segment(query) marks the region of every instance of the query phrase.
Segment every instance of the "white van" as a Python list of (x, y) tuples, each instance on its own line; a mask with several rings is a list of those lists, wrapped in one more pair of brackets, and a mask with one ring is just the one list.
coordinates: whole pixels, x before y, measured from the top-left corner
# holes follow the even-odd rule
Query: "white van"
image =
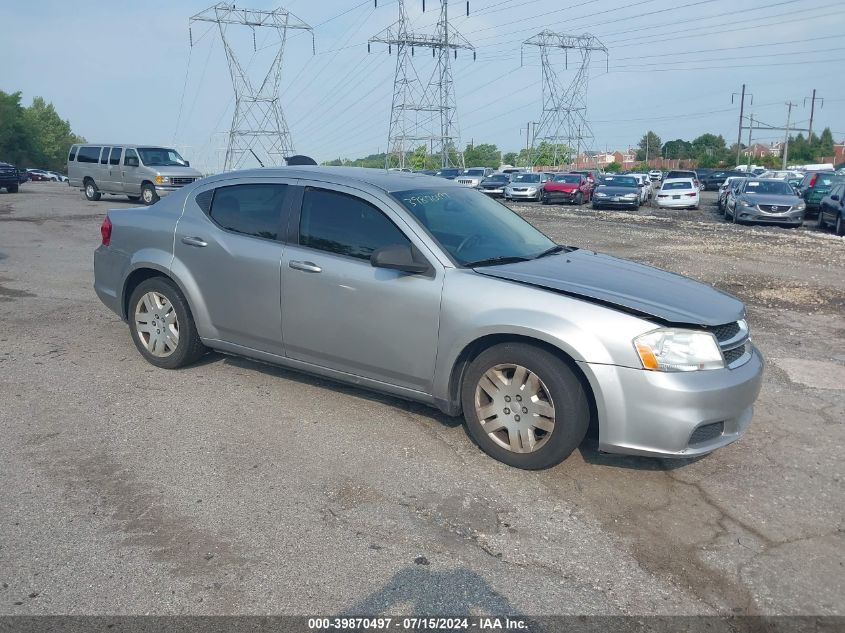
[(190, 163), (182, 158), (175, 149), (160, 146), (120, 144), (73, 144), (68, 155), (67, 172), (70, 186), (77, 187), (84, 192), (87, 200), (98, 201), (103, 193), (127, 196), (132, 201), (140, 200), (146, 205), (150, 205), (169, 193), (202, 177), (200, 172), (190, 167)]

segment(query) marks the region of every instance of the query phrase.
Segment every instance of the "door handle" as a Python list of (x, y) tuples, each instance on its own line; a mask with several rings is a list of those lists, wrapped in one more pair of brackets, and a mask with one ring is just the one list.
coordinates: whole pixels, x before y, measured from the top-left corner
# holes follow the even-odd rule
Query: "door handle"
[(202, 239), (198, 237), (183, 237), (181, 240), (183, 244), (191, 246), (200, 247), (207, 247), (207, 242)]
[(319, 273), (323, 270), (320, 267), (311, 262), (303, 261), (295, 261), (293, 260), (289, 262), (289, 267), (296, 270), (300, 270), (306, 272), (315, 273)]

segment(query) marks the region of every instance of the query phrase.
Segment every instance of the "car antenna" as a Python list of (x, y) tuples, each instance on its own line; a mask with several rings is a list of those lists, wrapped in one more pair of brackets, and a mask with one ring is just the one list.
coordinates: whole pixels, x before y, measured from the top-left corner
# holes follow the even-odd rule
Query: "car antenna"
[(249, 148), (249, 150), (256, 159), (261, 167), (265, 167), (265, 166), (261, 160), (252, 149), (253, 148)]

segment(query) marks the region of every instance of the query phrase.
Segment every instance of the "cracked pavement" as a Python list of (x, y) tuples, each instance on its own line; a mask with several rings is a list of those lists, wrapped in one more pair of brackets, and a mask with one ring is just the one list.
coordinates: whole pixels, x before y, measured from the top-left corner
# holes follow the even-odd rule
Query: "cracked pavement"
[(621, 212), (523, 204), (514, 207), (558, 242), (599, 250), (686, 274), (737, 295), (747, 303), (752, 333), (768, 364), (752, 428), (742, 440), (699, 460), (669, 461), (599, 454), (589, 440), (560, 466), (541, 472), (522, 472), (499, 464), (475, 449), (458, 421), (418, 405), (238, 358), (212, 354), (193, 367), (173, 372), (152, 368), (136, 353), (125, 325), (100, 304), (92, 289), (92, 252), (99, 242), (99, 224), (106, 209), (129, 206), (117, 197), (88, 203), (79, 192), (57, 183), (27, 183), (18, 195), (0, 194), (0, 420), (4, 431), (0, 463), (0, 614), (374, 614), (845, 614), (844, 444), (845, 396), (845, 240), (808, 228), (743, 227), (722, 223), (705, 194), (702, 210)]

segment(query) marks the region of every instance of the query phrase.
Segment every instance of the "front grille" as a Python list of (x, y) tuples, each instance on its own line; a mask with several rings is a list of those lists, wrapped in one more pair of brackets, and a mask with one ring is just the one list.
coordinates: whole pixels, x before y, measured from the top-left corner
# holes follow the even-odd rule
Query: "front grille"
[(527, 191), (527, 188), (522, 188), (514, 187), (511, 189), (515, 192), (523, 192)]
[(735, 337), (740, 332), (740, 325), (736, 322), (726, 324), (709, 328), (710, 332), (714, 334), (717, 340), (721, 343)]
[(696, 428), (691, 435), (689, 441), (689, 446), (705, 443), (721, 436), (724, 430), (724, 423), (723, 421), (703, 425)]
[(457, 179), (457, 182), (461, 184), (466, 184), (470, 185), (474, 183), (473, 182), (471, 179)]
[(185, 185), (193, 183), (197, 179), (193, 177), (171, 177), (171, 184), (176, 185)]
[(760, 204), (762, 205), (758, 205), (758, 209), (762, 212), (769, 213), (784, 213), (790, 211), (792, 207), (789, 205), (764, 205)]
[(731, 365), (745, 354), (745, 345), (740, 346), (724, 352), (723, 353), (724, 358), (727, 365)]

